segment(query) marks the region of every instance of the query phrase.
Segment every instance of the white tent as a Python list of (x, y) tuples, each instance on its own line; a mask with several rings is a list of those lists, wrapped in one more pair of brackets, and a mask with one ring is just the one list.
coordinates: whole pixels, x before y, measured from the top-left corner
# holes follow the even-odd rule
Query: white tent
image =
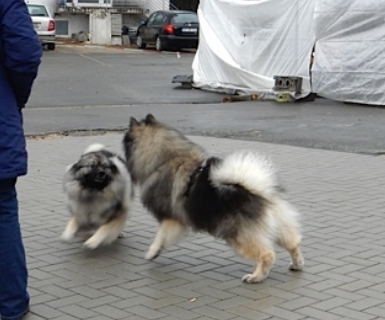
[[(237, 0), (202, 0), (198, 12), (201, 27), (199, 48), (193, 63), (193, 80), (196, 87), (211, 90), (233, 93), (271, 93), (274, 85), (274, 76), (298, 76), (303, 78), (302, 95), (314, 92), (329, 98), (337, 100), (376, 104), (385, 104), (385, 52), (384, 48), (385, 30), (385, 0), (253, 0), (249, 1)], [(311, 54), (315, 44), (315, 63), (310, 73)]]
[(315, 62), (312, 73), (313, 85), (313, 91), (321, 95), (334, 100), (347, 101), (360, 103), (385, 105), (385, 0), (379, 0), (338, 0), (317, 0), (315, 12), (315, 32), (317, 38), (315, 56)]

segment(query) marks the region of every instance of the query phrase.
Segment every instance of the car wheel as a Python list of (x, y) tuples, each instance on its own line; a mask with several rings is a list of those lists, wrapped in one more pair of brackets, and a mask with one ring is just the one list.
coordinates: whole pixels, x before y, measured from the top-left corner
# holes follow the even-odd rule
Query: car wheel
[(159, 53), (160, 52), (165, 50), (165, 47), (163, 42), (158, 36), (156, 39), (156, 45), (155, 43), (156, 49)]
[(146, 43), (144, 43), (142, 38), (139, 34), (136, 39), (136, 44), (138, 48), (142, 49), (146, 47)]
[(47, 46), (48, 50), (52, 51), (55, 50), (55, 43), (49, 43)]

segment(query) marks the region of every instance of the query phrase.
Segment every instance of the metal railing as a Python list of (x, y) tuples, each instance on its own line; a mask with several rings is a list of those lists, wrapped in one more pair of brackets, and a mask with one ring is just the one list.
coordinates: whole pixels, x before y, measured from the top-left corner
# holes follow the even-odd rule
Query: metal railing
[(112, 0), (113, 7), (121, 8), (122, 7), (128, 7), (133, 8), (137, 7), (142, 8), (146, 5), (146, 1), (136, 0)]
[(145, 8), (147, 3), (147, 0), (66, 0), (66, 6), (69, 7), (84, 7), (105, 8)]

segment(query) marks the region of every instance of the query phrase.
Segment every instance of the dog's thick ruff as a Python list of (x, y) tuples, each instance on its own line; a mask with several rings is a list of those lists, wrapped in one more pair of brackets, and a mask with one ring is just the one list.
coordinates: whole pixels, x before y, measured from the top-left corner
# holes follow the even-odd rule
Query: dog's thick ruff
[(123, 142), (127, 165), (135, 183), (140, 186), (142, 203), (152, 212), (161, 225), (154, 241), (146, 255), (149, 260), (159, 255), (165, 248), (181, 239), (189, 229), (198, 232), (206, 232), (218, 238), (224, 239), (240, 255), (258, 262), (254, 272), (243, 277), (247, 283), (260, 282), (266, 278), (275, 260), (274, 246), (277, 244), (288, 250), (292, 258), (291, 270), (300, 270), (304, 264), (300, 248), (301, 235), (298, 221), (298, 211), (282, 198), (273, 167), (267, 159), (252, 151), (235, 152), (223, 158), (208, 157), (202, 149), (173, 128), (158, 122), (151, 114), (142, 121), (131, 118), (129, 128), (124, 137)]

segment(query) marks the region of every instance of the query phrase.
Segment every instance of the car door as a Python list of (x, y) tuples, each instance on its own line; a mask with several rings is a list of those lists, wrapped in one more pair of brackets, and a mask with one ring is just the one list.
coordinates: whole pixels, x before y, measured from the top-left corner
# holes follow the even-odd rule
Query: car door
[(151, 24), (152, 25), (148, 28), (149, 34), (149, 38), (148, 42), (153, 43), (155, 43), (157, 37), (162, 29), (164, 25), (165, 18), (165, 14), (161, 12), (158, 12), (154, 18), (154, 19)]
[(140, 35), (142, 38), (144, 42), (148, 42), (150, 39), (150, 28), (157, 14), (158, 13), (153, 13), (141, 27), (140, 25)]

